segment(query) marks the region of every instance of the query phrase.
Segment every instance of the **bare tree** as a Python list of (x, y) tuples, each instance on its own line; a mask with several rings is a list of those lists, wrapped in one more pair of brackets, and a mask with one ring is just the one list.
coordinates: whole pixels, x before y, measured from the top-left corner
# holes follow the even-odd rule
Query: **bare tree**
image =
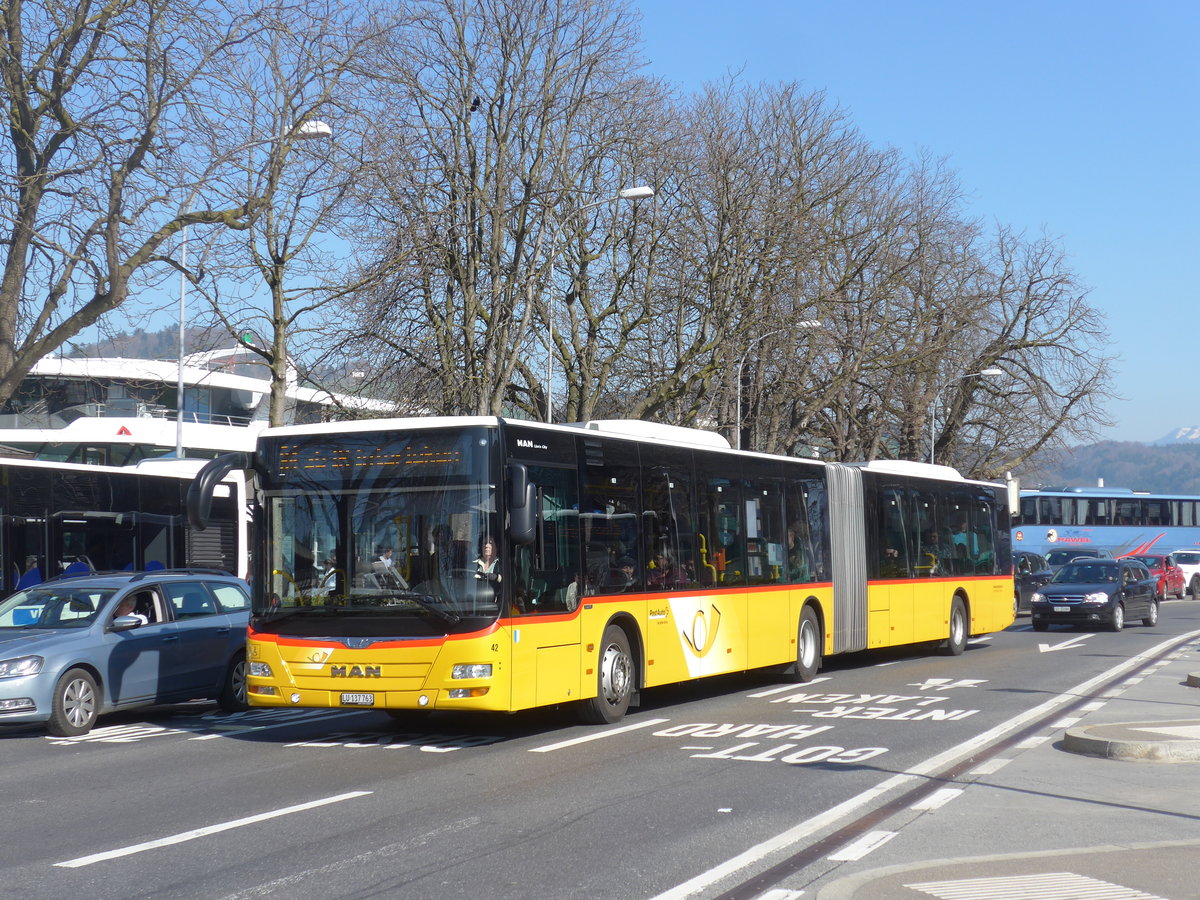
[[(304, 360), (293, 348), (305, 344), (305, 334), (323, 330), (322, 310), (360, 288), (348, 201), (366, 170), (363, 147), (369, 128), (366, 51), (394, 27), (394, 20), (367, 15), (359, 3), (326, 1), (273, 8), (259, 13), (260, 28), (238, 47), (237, 62), (220, 76), (230, 98), (245, 98), (232, 106), (223, 123), (226, 140), (237, 138), (241, 160), (224, 183), (230, 194), (260, 198), (260, 208), (244, 232), (220, 235), (207, 260), (213, 312), (231, 335), (258, 334), (266, 338), (246, 345), (266, 362), (271, 374), (269, 420), (274, 426), (287, 422), (287, 385), (295, 383)], [(267, 303), (256, 300), (256, 289), (266, 286)]]
[(392, 270), (386, 286), (360, 307), (360, 334), (386, 343), (407, 390), (414, 382), (430, 391), (428, 409), (441, 412), (497, 413), (513, 406), (533, 415), (547, 404), (534, 360), (548, 337), (544, 296), (563, 246), (558, 231), (572, 226), (570, 207), (601, 199), (579, 180), (578, 157), (598, 142), (592, 131), (597, 107), (610, 107), (634, 67), (635, 30), (632, 16), (622, 3), (586, 0), (428, 0), (415, 6), (422, 15), (386, 48), (375, 65), (389, 91), (391, 144), (381, 147), (376, 213), (387, 230), (378, 258)]
[(252, 30), (254, 22), (215, 3), (180, 0), (0, 0), (5, 39), (0, 44), (0, 70), (8, 110), (6, 140), (0, 148), (0, 223), (3, 230), (3, 274), (0, 283), (0, 402), (6, 402), (33, 364), (169, 270), (162, 257), (170, 239), (189, 224), (242, 228), (258, 206), (253, 198), (208, 206), (203, 192), (220, 158), (183, 148), (183, 134), (210, 114), (207, 77), (222, 66), (232, 47)]

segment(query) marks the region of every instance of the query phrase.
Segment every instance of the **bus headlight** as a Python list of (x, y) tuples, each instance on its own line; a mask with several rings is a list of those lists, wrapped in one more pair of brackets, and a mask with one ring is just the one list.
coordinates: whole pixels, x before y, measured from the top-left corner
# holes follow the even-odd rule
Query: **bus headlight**
[(268, 678), (274, 676), (269, 664), (264, 662), (250, 661), (248, 672), (249, 676)]
[(453, 666), (451, 675), (452, 679), (474, 679), (491, 678), (493, 669), (492, 664), (458, 664)]
[(40, 673), (44, 663), (44, 658), (37, 656), (26, 656), (22, 657), (0, 660), (0, 678), (7, 677), (23, 677)]

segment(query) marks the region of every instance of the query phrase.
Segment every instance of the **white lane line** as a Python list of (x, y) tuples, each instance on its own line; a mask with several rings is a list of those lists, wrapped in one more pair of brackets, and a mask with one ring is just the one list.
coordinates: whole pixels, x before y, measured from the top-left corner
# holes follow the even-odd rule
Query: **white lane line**
[(656, 896), (651, 900), (679, 900), (690, 897), (729, 876), (760, 861), (774, 852), (788, 850), (822, 829), (841, 820), (885, 794), (943, 769), (1035, 720), (1050, 714), (1054, 709), (1072, 702), (1095, 686), (1134, 668), (1180, 642), (1200, 636), (1200, 630), (1167, 640), (1032, 708), (926, 760), (903, 773), (892, 776), (839, 804), (772, 837)]
[(1008, 900), (1108, 900), (1164, 900), (1159, 897), (1131, 888), (1068, 872), (1010, 876), (908, 884), (903, 886), (943, 900), (994, 900), (999, 897)]
[(594, 733), (560, 742), (535, 748), (531, 748), (529, 752), (536, 752), (541, 753), (554, 751), (628, 732), (671, 721), (666, 718), (656, 718), (643, 721), (598, 733)]
[(921, 811), (938, 809), (965, 792), (963, 788), (944, 788), (936, 791), (909, 807), (915, 811)]
[(335, 719), (359, 714), (360, 710), (350, 712), (329, 714), (322, 711), (322, 715), (302, 717), (264, 724), (240, 724), (234, 723), (213, 725), (214, 733), (198, 735), (188, 739), (195, 741), (206, 741), (268, 730), (290, 727), (311, 722), (327, 722)]
[(791, 691), (806, 691), (810, 689), (811, 685), (831, 680), (830, 676), (820, 676), (802, 684), (793, 683), (748, 694), (747, 697), (752, 698), (761, 698)]
[(826, 858), (832, 861), (855, 861), (861, 859), (897, 835), (897, 832), (889, 831), (873, 831), (865, 834), (857, 840), (845, 846)]
[(990, 775), (1000, 770), (1012, 761), (1010, 758), (994, 758), (969, 771), (969, 775), (976, 776)]
[(1040, 746), (1052, 738), (1050, 735), (1034, 735), (1016, 744), (1015, 749), (1022, 750), (1032, 749)]
[(247, 817), (240, 819), (208, 826), (150, 841), (57, 863), (56, 867), (78, 868), (99, 862), (185, 842), (206, 836), (287, 815), (312, 809), (347, 800), (369, 795), (372, 791), (354, 791)]

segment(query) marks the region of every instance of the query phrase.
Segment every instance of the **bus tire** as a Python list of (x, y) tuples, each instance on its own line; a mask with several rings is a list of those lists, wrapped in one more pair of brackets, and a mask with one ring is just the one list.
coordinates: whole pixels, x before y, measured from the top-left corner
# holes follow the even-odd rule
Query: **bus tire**
[(51, 735), (63, 737), (81, 736), (91, 730), (99, 713), (100, 701), (96, 682), (93, 676), (83, 668), (71, 668), (60, 678), (54, 690), (51, 707), (51, 713), (46, 725), (47, 730)]
[(217, 701), (222, 710), (229, 712), (239, 712), (248, 710), (249, 706), (247, 698), (247, 667), (245, 651), (239, 651), (230, 662), (225, 674), (221, 691)]
[(611, 724), (620, 720), (629, 708), (634, 690), (635, 666), (628, 637), (623, 629), (616, 625), (608, 625), (604, 631), (597, 662), (597, 695), (593, 698), (582, 701), (580, 712), (583, 721), (593, 724)]
[(948, 655), (957, 656), (962, 654), (966, 648), (969, 635), (969, 627), (965, 606), (961, 598), (956, 596), (952, 602), (949, 618), (949, 634), (945, 644), (945, 650)]
[(802, 610), (798, 626), (797, 641), (797, 659), (792, 679), (799, 683), (810, 682), (816, 675), (822, 662), (822, 637), (818, 617), (809, 605)]

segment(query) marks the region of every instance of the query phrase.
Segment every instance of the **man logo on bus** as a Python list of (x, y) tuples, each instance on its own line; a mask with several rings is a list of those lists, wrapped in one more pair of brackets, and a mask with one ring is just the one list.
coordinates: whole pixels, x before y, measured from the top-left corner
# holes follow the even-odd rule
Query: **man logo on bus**
[(690, 635), (686, 630), (681, 632), (682, 637), (697, 657), (703, 658), (711, 649), (714, 645), (721, 617), (719, 609), (715, 605), (711, 607), (712, 613), (711, 629), (706, 618), (704, 610), (697, 610), (693, 618)]

